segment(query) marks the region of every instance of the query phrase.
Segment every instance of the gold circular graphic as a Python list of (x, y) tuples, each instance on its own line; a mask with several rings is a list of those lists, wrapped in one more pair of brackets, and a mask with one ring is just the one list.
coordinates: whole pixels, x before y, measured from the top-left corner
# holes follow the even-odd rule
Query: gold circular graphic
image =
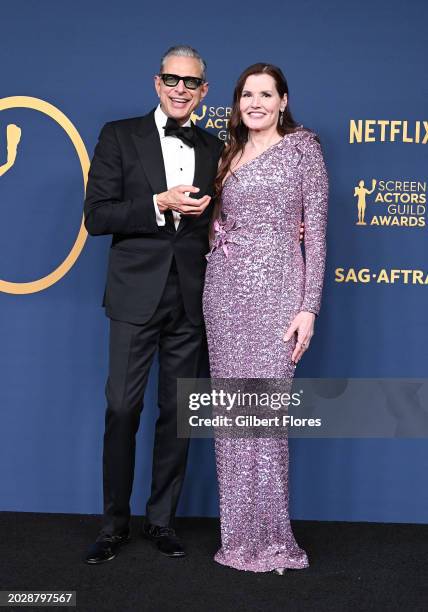
[[(90, 163), (87, 151), (82, 139), (76, 128), (71, 122), (59, 109), (47, 102), (37, 98), (25, 96), (14, 96), (0, 99), (0, 111), (16, 108), (28, 108), (43, 113), (58, 123), (68, 136), (73, 144), (79, 159), (83, 176), (84, 190), (86, 186)], [(59, 281), (72, 267), (80, 255), (88, 235), (84, 225), (83, 217), (80, 229), (72, 249), (62, 263), (52, 272), (46, 276), (37, 280), (29, 282), (11, 282), (0, 279), (0, 291), (12, 294), (29, 294), (44, 290)]]

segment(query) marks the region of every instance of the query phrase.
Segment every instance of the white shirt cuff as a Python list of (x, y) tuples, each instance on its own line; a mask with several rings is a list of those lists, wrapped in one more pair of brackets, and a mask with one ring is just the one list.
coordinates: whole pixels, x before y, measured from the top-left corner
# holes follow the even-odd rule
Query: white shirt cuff
[(154, 209), (155, 207), (156, 221), (158, 226), (165, 226), (166, 223), (164, 214), (160, 212), (158, 207), (157, 200), (157, 194), (154, 194), (153, 197)]

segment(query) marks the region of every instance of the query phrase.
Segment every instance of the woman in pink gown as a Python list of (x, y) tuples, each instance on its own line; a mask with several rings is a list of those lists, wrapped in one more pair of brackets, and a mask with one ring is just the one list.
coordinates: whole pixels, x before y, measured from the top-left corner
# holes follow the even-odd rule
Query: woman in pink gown
[[(265, 378), (292, 379), (297, 362), (308, 347), (320, 306), (326, 254), (325, 239), (327, 211), (328, 179), (318, 138), (314, 133), (296, 124), (289, 111), (287, 83), (280, 69), (272, 65), (256, 64), (245, 70), (237, 82), (230, 124), (230, 144), (223, 154), (217, 178), (217, 210), (214, 223), (215, 233), (208, 261), (203, 302), (212, 378)], [(214, 558), (217, 562), (237, 569), (261, 572), (274, 570), (281, 575), (286, 568), (300, 569), (308, 566), (307, 554), (297, 544), (289, 525), (288, 437), (239, 438), (216, 436), (215, 445), (220, 497), (221, 547)], [(302, 217), (305, 224), (305, 259), (298, 240)]]

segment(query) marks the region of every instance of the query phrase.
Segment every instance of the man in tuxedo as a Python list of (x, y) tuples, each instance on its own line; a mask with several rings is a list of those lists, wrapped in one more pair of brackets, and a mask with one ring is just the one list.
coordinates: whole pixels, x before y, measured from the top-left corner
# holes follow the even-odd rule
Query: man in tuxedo
[(101, 532), (86, 556), (86, 563), (97, 564), (114, 559), (121, 545), (129, 541), (130, 500), (135, 465), (135, 436), (138, 429), (148, 375), (155, 352), (159, 350), (159, 417), (156, 423), (151, 494), (147, 504), (143, 536), (153, 541), (160, 552), (172, 557), (184, 557), (185, 551), (172, 526), (184, 476), (189, 440), (177, 438), (176, 379), (196, 377), (204, 335), (202, 300), (213, 186), (222, 145), (218, 138), (191, 124), (190, 117), (208, 91), (205, 62), (191, 46), (172, 47), (162, 58), (160, 73), (155, 76), (155, 87), (160, 100), (160, 105), (146, 116), (107, 123), (102, 129), (90, 168), (85, 204), (85, 226), (91, 235), (112, 234), (107, 280), (103, 303), (110, 326), (109, 370), (106, 388), (107, 406), (105, 424), (103, 459), (104, 515)]

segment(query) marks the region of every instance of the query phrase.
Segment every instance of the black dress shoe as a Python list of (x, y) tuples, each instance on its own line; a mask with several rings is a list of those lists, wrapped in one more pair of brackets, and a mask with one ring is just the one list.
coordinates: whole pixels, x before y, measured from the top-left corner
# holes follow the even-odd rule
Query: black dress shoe
[(142, 536), (156, 544), (157, 549), (163, 554), (170, 557), (182, 557), (186, 554), (180, 541), (176, 535), (174, 529), (167, 527), (152, 525), (147, 523), (143, 525)]
[(129, 542), (130, 540), (129, 530), (120, 535), (111, 536), (107, 536), (99, 539), (91, 546), (85, 559), (86, 564), (101, 564), (112, 560), (117, 556), (120, 546)]

